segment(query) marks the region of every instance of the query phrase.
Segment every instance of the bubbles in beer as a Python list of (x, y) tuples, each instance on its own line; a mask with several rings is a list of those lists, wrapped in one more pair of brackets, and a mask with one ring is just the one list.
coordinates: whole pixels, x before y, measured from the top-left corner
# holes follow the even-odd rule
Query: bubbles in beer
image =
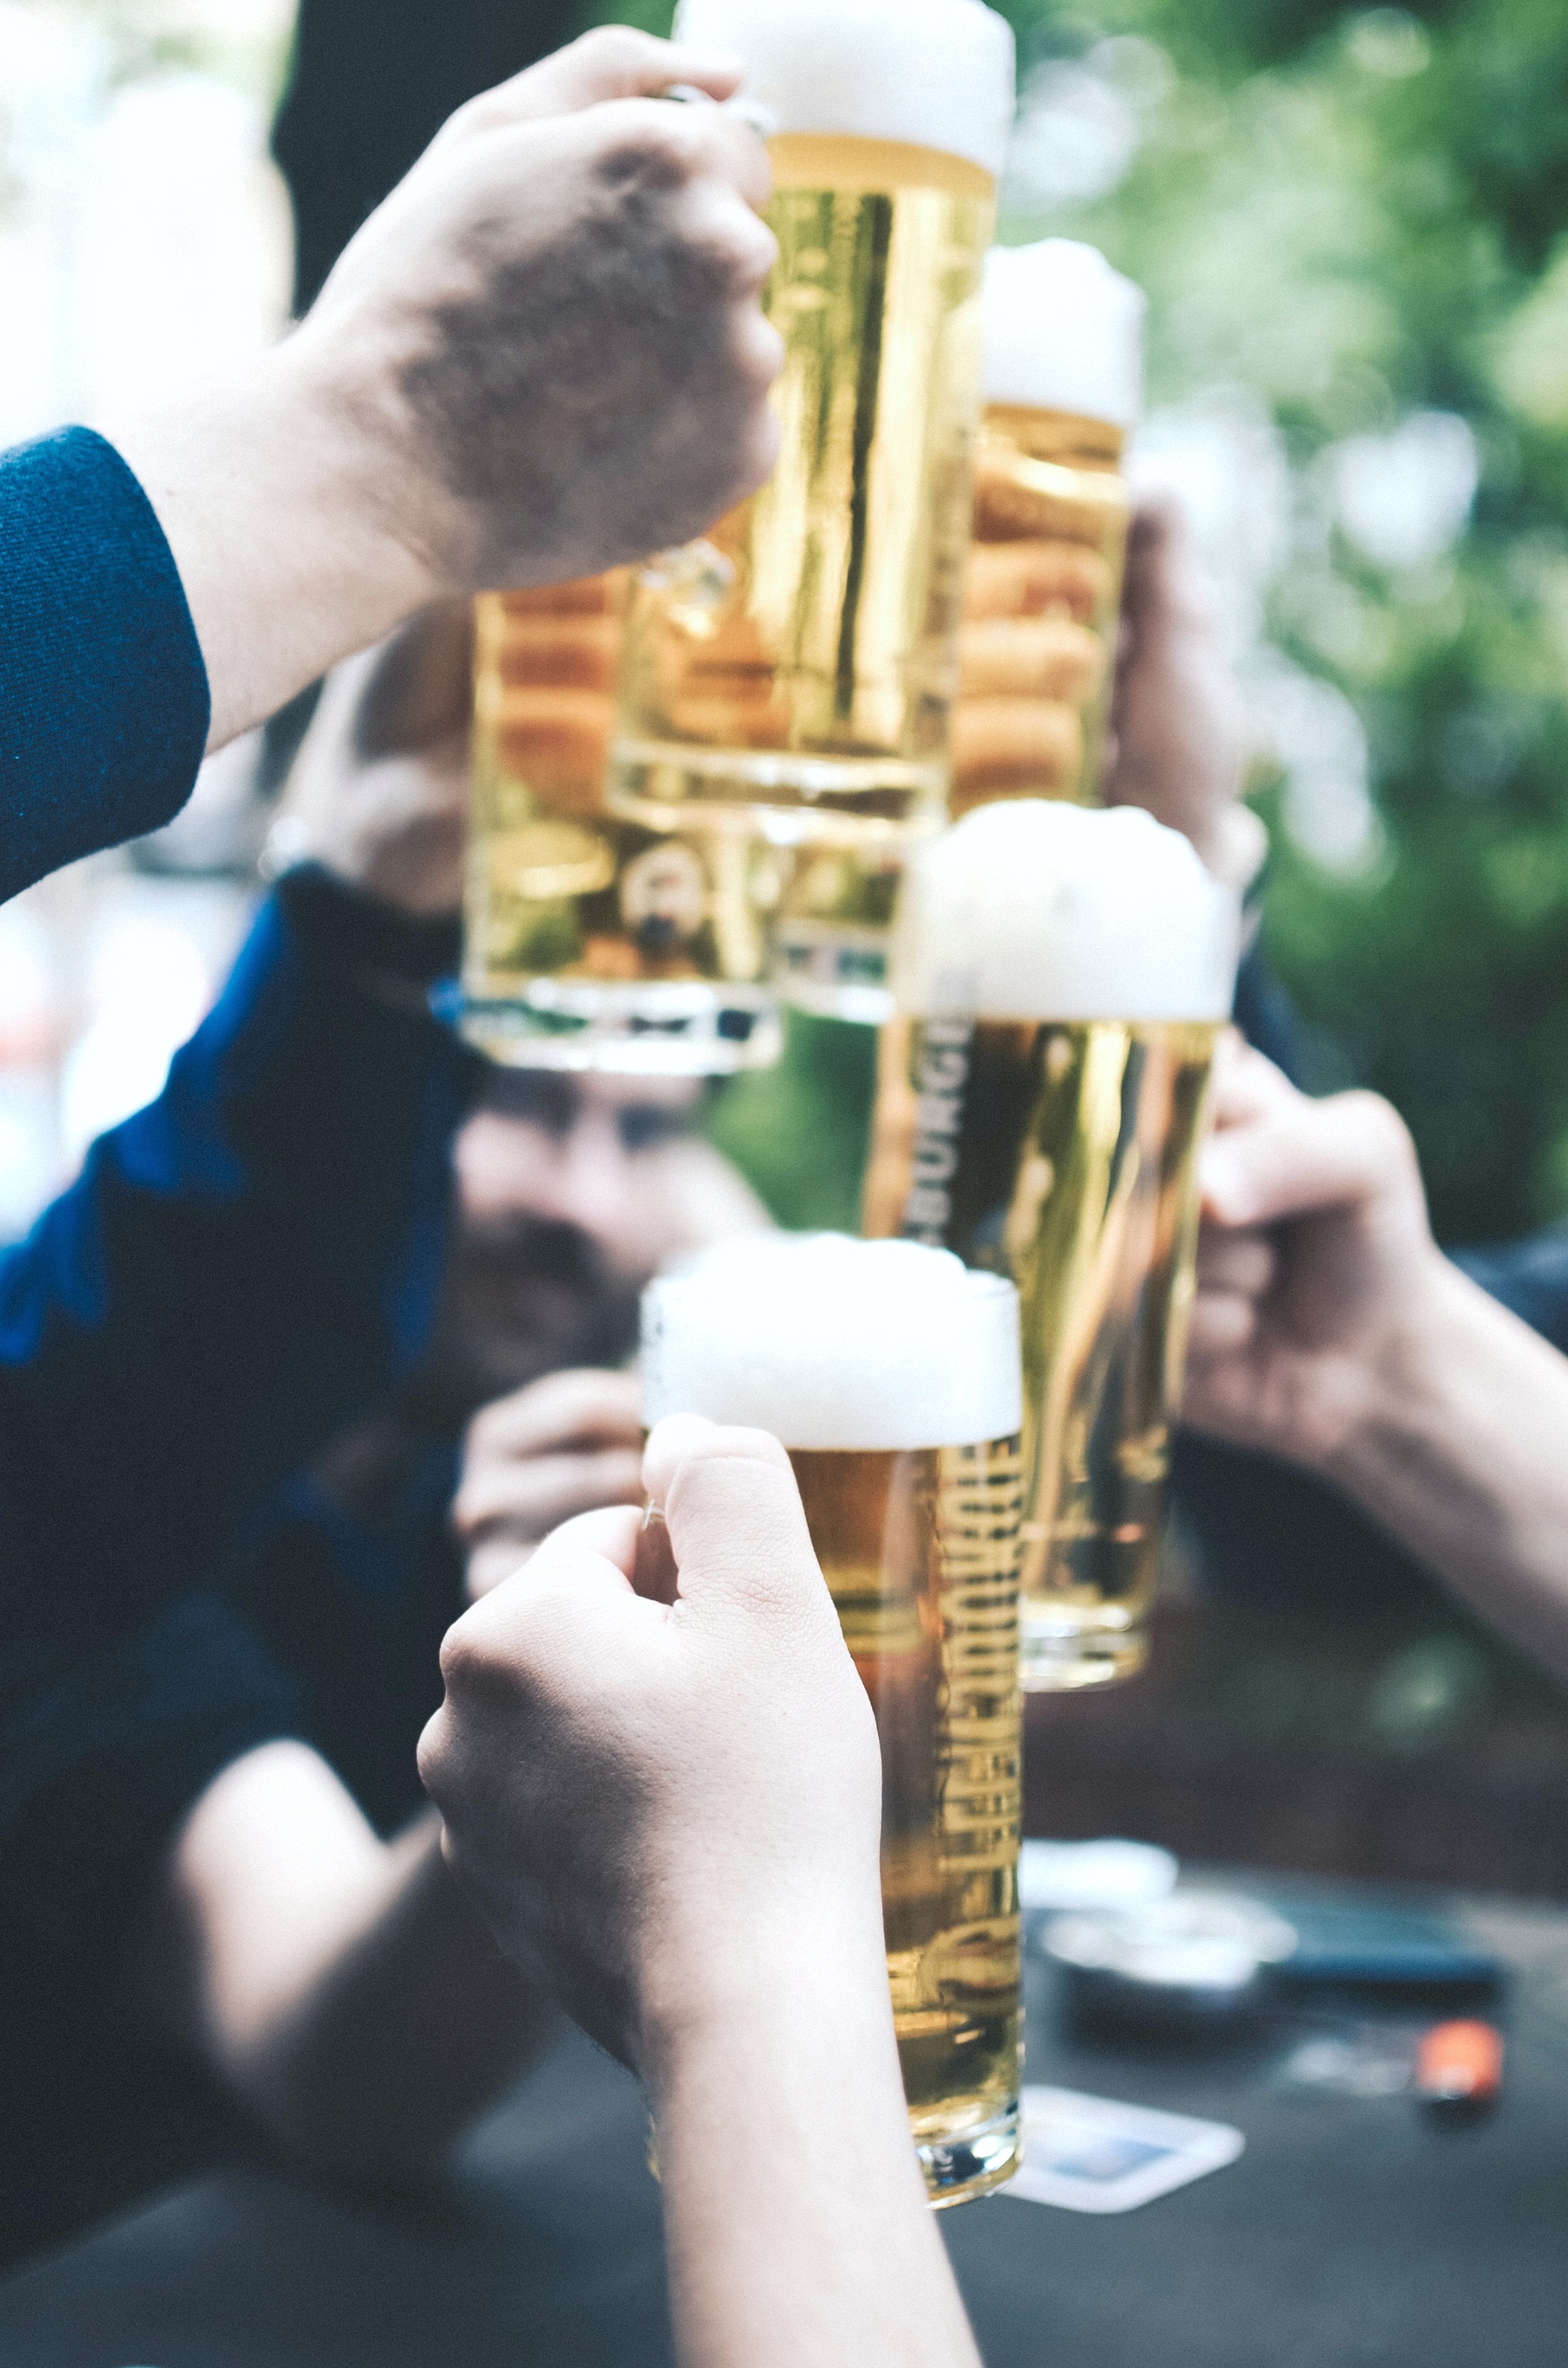
[(902, 1241), (867, 1242), (829, 1235), (756, 1236), (720, 1245), (687, 1270), (657, 1280), (644, 1295), (642, 1326), (643, 1404), (648, 1423), (678, 1411), (770, 1430), (790, 1449), (895, 1451), (945, 1447), (1008, 1437), (1021, 1423), (1017, 1294), (1008, 1281), (970, 1270), (952, 1254)]
[(732, 51), (746, 62), (745, 97), (767, 108), (781, 133), (837, 133), (915, 144), (966, 157), (994, 176), (1001, 167), (1015, 109), (1014, 39), (1006, 20), (978, 0), (681, 0), (673, 27), (676, 40)]
[(980, 807), (945, 834), (911, 852), (896, 938), (894, 991), (901, 1008), (913, 1015), (953, 1014), (1015, 1020), (1221, 1020), (1230, 1014), (1239, 948), (1240, 909), (1237, 893), (1210, 877), (1187, 840), (1132, 806), (1099, 812), (1044, 800), (1014, 800)]

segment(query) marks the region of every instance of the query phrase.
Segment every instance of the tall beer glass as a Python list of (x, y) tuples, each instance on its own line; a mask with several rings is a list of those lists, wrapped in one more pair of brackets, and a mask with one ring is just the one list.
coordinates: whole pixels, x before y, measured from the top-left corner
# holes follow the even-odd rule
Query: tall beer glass
[(473, 808), (468, 845), (461, 1020), (464, 1034), (493, 1058), (517, 1064), (633, 1073), (719, 1073), (764, 1064), (778, 1057), (781, 1040), (773, 998), (765, 985), (771, 916), (779, 900), (787, 860), (747, 830), (658, 832), (610, 815), (603, 796), (624, 619), (626, 571), (533, 591), (485, 594), (476, 604)]
[(1008, 1283), (913, 1244), (859, 1242), (826, 1235), (756, 1237), (722, 1247), (690, 1272), (655, 1281), (644, 1297), (642, 1364), (645, 1419), (684, 1411), (771, 1429), (790, 1451), (814, 1545), (877, 1717), (883, 1762), (882, 1886), (888, 1967), (912, 2130), (934, 2203), (954, 2203), (994, 2188), (1017, 2167), (1021, 2029), (1018, 1902), (1020, 1715), (1017, 1624), (1020, 1409), (1017, 1296)]
[[(952, 718), (952, 813), (1003, 796), (1047, 795), (1095, 802), (1114, 661), (1130, 500), (1119, 468), (1124, 435), (1141, 402), (1142, 293), (1091, 247), (1058, 238), (987, 256), (983, 292), (985, 414), (978, 445), (958, 697)], [(797, 860), (788, 876), (777, 924), (778, 985), (788, 1001), (824, 1015), (880, 1022), (892, 1011), (886, 981), (891, 922), (902, 871), (900, 848), (815, 848)]]
[[(746, 93), (773, 116), (771, 223), (780, 253), (763, 301), (786, 346), (776, 401), (783, 434), (771, 480), (698, 543), (639, 573), (631, 601), (608, 797), (618, 814), (657, 828), (683, 827), (695, 814), (746, 815), (774, 845), (881, 853), (944, 820), (973, 446), (981, 400), (981, 272), (994, 218), (994, 182), (1013, 110), (1013, 38), (1004, 19), (976, 0), (681, 0), (676, 35), (731, 49), (746, 62)], [(834, 1009), (834, 951), (846, 949), (849, 988), (861, 985), (862, 931), (885, 922), (873, 887), (864, 911), (833, 898), (824, 913), (785, 897), (783, 975), (803, 960), (823, 1008)]]
[(1055, 238), (1028, 246), (994, 249), (987, 259), (984, 293), (986, 411), (976, 458), (973, 532), (961, 642), (960, 696), (954, 721), (953, 814), (1000, 796), (1056, 796), (1092, 803), (1096, 792), (1114, 656), (1130, 507), (1120, 464), (1125, 432), (1136, 416), (1141, 400), (1143, 294), (1090, 246)]
[(1177, 1407), (1196, 1258), (1197, 1172), (1214, 1048), (1233, 999), (1239, 928), (1238, 897), (1206, 873), (1187, 842), (1135, 808), (1093, 813), (1065, 804), (1020, 800), (983, 807), (915, 856), (906, 877), (895, 973), (902, 1017), (884, 1029), (863, 1229), (946, 1246), (973, 1266), (1012, 1275), (1020, 1292), (1024, 1382), (1024, 1516), (1021, 1582), (1022, 1681), (1027, 1691), (1080, 1688), (1127, 1677), (1142, 1665), (1165, 1509), (1171, 1424)]

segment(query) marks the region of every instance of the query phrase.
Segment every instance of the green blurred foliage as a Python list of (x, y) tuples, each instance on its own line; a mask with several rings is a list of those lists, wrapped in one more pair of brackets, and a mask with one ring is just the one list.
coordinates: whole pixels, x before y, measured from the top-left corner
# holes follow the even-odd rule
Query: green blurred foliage
[[(1292, 835), (1289, 785), (1258, 780), (1273, 848), (1265, 928), (1267, 950), (1301, 1013), (1307, 1081), (1322, 1089), (1358, 1080), (1388, 1092), (1416, 1133), (1439, 1234), (1449, 1241), (1502, 1236), (1568, 1212), (1568, 10), (1560, 0), (1453, 0), (1421, 10), (1343, 10), (1314, 0), (1086, 0), (1084, 15), (1039, 0), (1001, 0), (1017, 31), (1025, 97), (1072, 66), (1109, 92), (1130, 154), (1100, 194), (1020, 204), (1015, 185), (1002, 233), (1009, 241), (1055, 233), (1090, 239), (1150, 291), (1149, 402), (1171, 405), (1205, 390), (1239, 390), (1277, 433), (1289, 470), (1284, 539), (1263, 597), (1261, 632), (1288, 662), (1348, 698), (1366, 730), (1376, 824), (1359, 860), (1335, 869)], [(1381, 562), (1353, 541), (1335, 504), (1333, 470), (1347, 438), (1385, 437), (1423, 411), (1461, 416), (1473, 428), (1480, 475), (1471, 521), (1452, 547), (1404, 565)], [(778, 1110), (777, 1145), (791, 1173), (812, 1166), (795, 1131), (824, 1119), (796, 1050)], [(734, 1145), (791, 1222), (812, 1197), (776, 1184), (756, 1087)], [(604, 9), (665, 30), (666, 4)]]
[(784, 1055), (775, 1068), (741, 1075), (722, 1090), (707, 1129), (711, 1140), (745, 1173), (779, 1221), (794, 1228), (858, 1232), (861, 1191), (875, 1092), (876, 1035), (872, 1029), (792, 1011), (787, 1014)]
[[(1296, 494), (1290, 547), (1267, 596), (1264, 629), (1284, 655), (1347, 695), (1366, 726), (1381, 848), (1358, 871), (1326, 870), (1292, 839), (1278, 787), (1259, 797), (1274, 839), (1265, 942), (1303, 1016), (1311, 1083), (1366, 1081), (1391, 1094), (1415, 1129), (1444, 1238), (1505, 1235), (1568, 1211), (1568, 12), (1558, 0), (1460, 0), (1423, 12), (1344, 12), (1298, 0), (1101, 0), (1094, 25), (1026, 0), (1014, 0), (1024, 76), (1056, 58), (1095, 63), (1140, 96), (1137, 155), (1110, 192), (1007, 222), (1011, 238), (1056, 230), (1091, 239), (1150, 290), (1150, 398), (1155, 404), (1216, 383), (1253, 390), (1281, 432)], [(1452, 550), (1416, 566), (1381, 566), (1350, 541), (1324, 496), (1325, 472), (1343, 438), (1387, 434), (1417, 409), (1460, 414), (1474, 429), (1481, 473), (1470, 528)]]

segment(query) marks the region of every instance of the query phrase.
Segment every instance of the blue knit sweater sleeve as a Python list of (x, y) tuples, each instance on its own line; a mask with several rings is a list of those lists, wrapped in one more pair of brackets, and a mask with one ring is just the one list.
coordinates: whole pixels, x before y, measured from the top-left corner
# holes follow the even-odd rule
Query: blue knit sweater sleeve
[(145, 833), (170, 820), (190, 792), (205, 746), (210, 712), (204, 663), (174, 559), (154, 512), (135, 477), (108, 442), (90, 429), (74, 427), (0, 454), (0, 899), (79, 856)]

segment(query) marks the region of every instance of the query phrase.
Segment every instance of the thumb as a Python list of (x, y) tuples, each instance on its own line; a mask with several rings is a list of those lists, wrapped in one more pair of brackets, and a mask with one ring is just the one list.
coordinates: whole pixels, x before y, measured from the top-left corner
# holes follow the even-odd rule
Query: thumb
[(663, 1506), (684, 1602), (729, 1600), (762, 1611), (798, 1610), (804, 1602), (828, 1603), (825, 1586), (812, 1548), (795, 1477), (782, 1445), (769, 1433), (676, 1416), (659, 1423), (651, 1434), (644, 1460), (644, 1480), (653, 1503)]

